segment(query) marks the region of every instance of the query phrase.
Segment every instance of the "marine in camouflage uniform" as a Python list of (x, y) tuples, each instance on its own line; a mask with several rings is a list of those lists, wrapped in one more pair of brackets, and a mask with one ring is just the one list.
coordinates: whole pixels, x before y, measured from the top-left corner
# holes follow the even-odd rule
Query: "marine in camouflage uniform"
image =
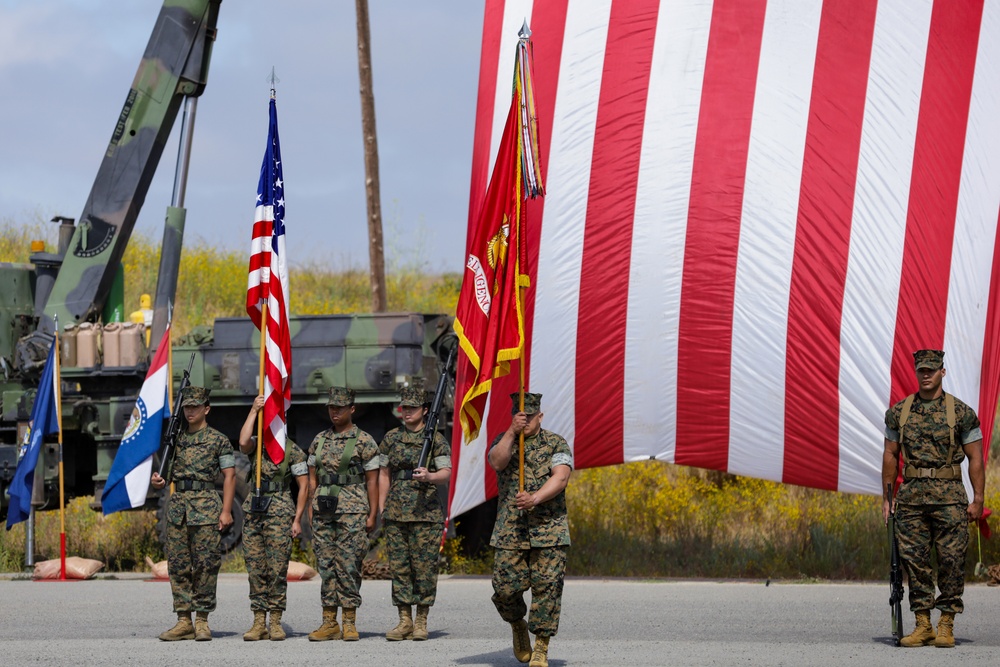
[[(287, 604), (287, 574), (293, 539), (301, 534), (301, 520), (308, 500), (308, 469), (305, 453), (291, 440), (286, 438), (284, 459), (280, 465), (273, 462), (265, 447), (261, 452), (261, 495), (269, 500), (264, 512), (252, 512), (252, 495), (244, 500), (243, 550), (249, 578), (251, 610), (254, 616), (253, 626), (242, 636), (246, 642), (267, 639), (279, 642), (287, 637), (280, 621)], [(255, 436), (258, 416), (265, 403), (264, 396), (257, 396), (240, 434), (240, 450), (250, 457), (251, 467), (247, 479), (252, 489), (256, 489), (257, 440)], [(290, 480), (295, 476), (298, 492), (294, 503), (291, 496)], [(270, 611), (270, 624), (266, 624), (266, 613)]]
[[(436, 486), (449, 482), (451, 469), (450, 446), (439, 432), (434, 433), (426, 467), (417, 467), (425, 436), (429, 400), (422, 386), (412, 386), (401, 390), (400, 408), (404, 425), (388, 432), (380, 445), (379, 504), (382, 517), (392, 579), (392, 601), (399, 611), (399, 623), (385, 635), (391, 641), (410, 639), (419, 641), (428, 639), (427, 616), (436, 599), (439, 554), (444, 518)], [(410, 612), (413, 605), (417, 607), (415, 621)]]
[[(974, 411), (960, 400), (943, 392), (942, 380), (946, 372), (943, 363), (944, 352), (939, 350), (920, 350), (914, 353), (916, 373), (920, 388), (918, 393), (892, 406), (885, 414), (885, 446), (883, 458), (883, 488), (894, 482), (898, 473), (900, 453), (903, 461), (903, 483), (896, 496), (895, 525), (900, 557), (908, 576), (910, 609), (916, 614), (916, 626), (913, 633), (901, 640), (901, 645), (911, 647), (933, 644), (939, 647), (954, 647), (953, 627), (954, 615), (963, 612), (964, 570), (969, 535), (968, 520), (978, 519), (982, 514), (985, 480), (980, 423)], [(974, 497), (971, 505), (963, 483), (960, 464), (967, 458)], [(935, 599), (935, 581), (931, 555), (936, 550), (938, 567), (937, 580), (940, 595)], [(931, 624), (930, 610), (935, 607), (941, 611), (937, 633)], [(891, 501), (886, 494), (883, 505), (883, 515), (887, 520)]]
[[(342, 387), (332, 387), (327, 405), (333, 427), (317, 435), (310, 446), (308, 459), (311, 500), (310, 512), (314, 538), (314, 548), (322, 580), (321, 595), (324, 623), (308, 636), (313, 642), (340, 638), (354, 642), (359, 638), (356, 628), (356, 608), (361, 605), (362, 562), (369, 546), (368, 534), (375, 526), (378, 497), (377, 483), (379, 462), (377, 445), (372, 437), (353, 424), (354, 390)], [(337, 607), (342, 607), (343, 633), (337, 623)], [(344, 467), (344, 454), (352, 441), (354, 449)], [(323, 506), (327, 503), (337, 503), (332, 512)]]
[[(531, 667), (546, 667), (549, 640), (558, 629), (567, 553), (570, 542), (565, 493), (573, 464), (572, 451), (563, 437), (541, 428), (540, 394), (524, 393), (524, 411), (519, 413), (519, 393), (510, 395), (513, 403), (511, 427), (492, 442), (488, 457), (490, 464), (497, 472), (499, 497), (496, 523), (490, 543), (496, 549), (492, 581), (495, 592), (492, 599), (500, 615), (512, 628), (514, 654), (520, 662), (530, 662)], [(519, 493), (519, 435), (524, 432), (524, 491)], [(523, 618), (528, 611), (522, 594), (530, 588), (533, 593), (527, 625)], [(535, 646), (531, 648), (529, 631), (536, 635)]]
[[(189, 385), (182, 394), (181, 406), (189, 429), (179, 435), (173, 449), (170, 479), (175, 486), (167, 507), (167, 527), (166, 548), (174, 611), (178, 614), (178, 623), (159, 637), (162, 641), (190, 639), (205, 641), (212, 639), (207, 619), (216, 606), (217, 578), (222, 556), (221, 533), (233, 524), (231, 509), (235, 491), (235, 456), (229, 439), (220, 432), (208, 426), (206, 419), (210, 409), (209, 390)], [(154, 472), (151, 482), (155, 489), (163, 489), (166, 481)], [(215, 486), (215, 481), (220, 474), (224, 477), (223, 494), (221, 500)], [(196, 611), (196, 621), (192, 628), (190, 614)]]

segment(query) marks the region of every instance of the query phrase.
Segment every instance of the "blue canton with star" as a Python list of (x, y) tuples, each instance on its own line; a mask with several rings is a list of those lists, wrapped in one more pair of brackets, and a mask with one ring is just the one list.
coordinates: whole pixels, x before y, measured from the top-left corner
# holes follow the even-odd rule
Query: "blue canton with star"
[(283, 222), (284, 214), (284, 183), (282, 174), (275, 100), (271, 98), (269, 105), (269, 122), (268, 147), (262, 164), (258, 186), (257, 201), (258, 205), (269, 205), (273, 207), (273, 223), (272, 250), (278, 253), (278, 237), (286, 233)]

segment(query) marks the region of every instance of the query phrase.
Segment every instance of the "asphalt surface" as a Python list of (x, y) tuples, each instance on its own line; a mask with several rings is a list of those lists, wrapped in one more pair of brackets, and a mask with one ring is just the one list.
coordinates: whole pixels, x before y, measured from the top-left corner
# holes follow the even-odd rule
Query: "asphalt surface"
[[(362, 588), (364, 603), (358, 612), (359, 642), (309, 642), (305, 636), (320, 624), (319, 581), (293, 582), (289, 585), (289, 604), (283, 620), (290, 639), (283, 642), (243, 642), (242, 635), (251, 625), (246, 575), (220, 575), (218, 610), (209, 617), (214, 641), (162, 643), (155, 637), (174, 623), (169, 584), (126, 575), (119, 578), (72, 582), (37, 582), (13, 579), (0, 580), (0, 665), (185, 665), (230, 663), (268, 665), (331, 663), (378, 667), (440, 665), (515, 667), (508, 626), (500, 621), (490, 600), (492, 589), (487, 577), (442, 577), (429, 621), (429, 642), (387, 642), (383, 635), (397, 621), (387, 581), (365, 581)], [(888, 584), (844, 584), (736, 582), (567, 579), (560, 631), (550, 644), (550, 665), (797, 665), (883, 664), (901, 660), (907, 665), (1000, 665), (1000, 589), (971, 584), (965, 591), (966, 612), (956, 619), (957, 648), (895, 649), (889, 634)], [(907, 632), (913, 619), (907, 614)]]

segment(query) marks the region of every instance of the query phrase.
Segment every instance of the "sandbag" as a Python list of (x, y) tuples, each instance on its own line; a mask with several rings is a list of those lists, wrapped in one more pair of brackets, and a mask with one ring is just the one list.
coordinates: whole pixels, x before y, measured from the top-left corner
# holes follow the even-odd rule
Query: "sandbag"
[[(104, 564), (100, 561), (78, 557), (66, 557), (66, 579), (91, 579), (95, 573), (103, 568)], [(46, 579), (59, 579), (61, 575), (61, 559), (52, 559), (35, 563), (33, 578), (37, 580)]]
[(150, 557), (146, 555), (145, 561), (151, 572), (154, 579), (169, 579), (168, 562), (165, 560), (154, 563)]
[(318, 575), (317, 571), (308, 565), (300, 562), (293, 561), (289, 561), (289, 564), (287, 578), (288, 581), (303, 580), (308, 580)]

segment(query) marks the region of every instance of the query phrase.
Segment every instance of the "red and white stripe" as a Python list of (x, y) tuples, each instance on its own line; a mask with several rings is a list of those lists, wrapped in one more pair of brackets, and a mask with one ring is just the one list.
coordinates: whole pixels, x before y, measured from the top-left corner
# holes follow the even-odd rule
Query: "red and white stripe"
[[(543, 394), (544, 425), (569, 439), (579, 468), (652, 458), (789, 483), (848, 492), (879, 493), (884, 410), (915, 388), (911, 352), (937, 346), (947, 351), (945, 388), (978, 410), (988, 446), (1000, 382), (1000, 244), (1000, 76), (1000, 0), (556, 0), (543, 3), (487, 0), (470, 199), (470, 221), (481, 204), (509, 96), (516, 32), (526, 16), (531, 27), (545, 200), (528, 203), (527, 235), (532, 286), (527, 299), (528, 387)], [(510, 422), (507, 390), (517, 377), (495, 387), (480, 440), (454, 447), (453, 517), (493, 495), (496, 480), (485, 464), (485, 444)]]
[(263, 445), (275, 463), (280, 463), (284, 456), (286, 437), (286, 413), (291, 401), (290, 365), (291, 361), (291, 343), (288, 308), (288, 271), (285, 256), (285, 234), (273, 234), (273, 206), (258, 205), (255, 210), (255, 221), (253, 226), (249, 266), (247, 301), (247, 312), (260, 330), (262, 305), (266, 300), (267, 306), (264, 370), (264, 386), (261, 393), (265, 398), (265, 405), (262, 411), (264, 422)]

